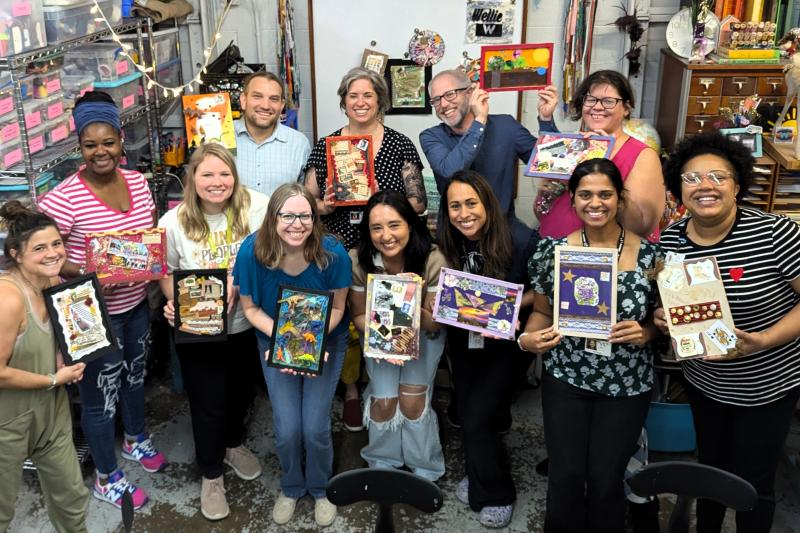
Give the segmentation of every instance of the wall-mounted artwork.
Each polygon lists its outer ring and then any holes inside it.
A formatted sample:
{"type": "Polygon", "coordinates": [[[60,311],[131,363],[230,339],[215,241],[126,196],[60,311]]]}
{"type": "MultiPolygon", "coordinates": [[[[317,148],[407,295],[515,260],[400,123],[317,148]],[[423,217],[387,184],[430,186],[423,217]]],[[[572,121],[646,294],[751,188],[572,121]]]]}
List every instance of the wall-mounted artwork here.
{"type": "Polygon", "coordinates": [[[465,43],[470,44],[474,43],[491,44],[512,43],[515,25],[515,11],[514,0],[467,0],[465,43]]]}
{"type": "Polygon", "coordinates": [[[600,136],[594,135],[586,137],[580,134],[568,134],[545,132],[541,132],[524,172],[526,176],[565,180],[569,180],[570,176],[577,165],[586,160],[596,158],[609,158],[614,145],[614,138],[609,136],[600,136]]]}
{"type": "Polygon", "coordinates": [[[334,205],[365,205],[376,188],[373,163],[373,149],[372,138],[369,134],[365,136],[339,136],[326,138],[327,174],[327,190],[334,190],[334,205]]]}
{"type": "Polygon", "coordinates": [[[86,270],[95,272],[101,284],[120,283],[159,279],[167,275],[166,254],[166,240],[164,228],[150,228],[146,229],[88,233],[85,238],[86,252],[86,270]]]}
{"type": "Polygon", "coordinates": [[[173,288],[175,312],[175,331],[174,338],[176,343],[223,341],[227,338],[227,278],[228,274],[226,269],[195,269],[193,270],[177,270],[173,272],[173,288]]]}
{"type": "Polygon", "coordinates": [[[364,49],[362,56],[361,66],[366,69],[376,72],[382,75],[384,74],[389,56],[386,54],[369,49],[364,49]]]}
{"type": "Polygon", "coordinates": [[[117,349],[116,338],[113,333],[108,313],[99,282],[95,274],[88,274],[46,289],[42,291],[58,347],[66,364],[87,363],[117,349]]]}
{"type": "Polygon", "coordinates": [[[519,91],[537,89],[541,89],[551,84],[552,71],[553,43],[534,44],[501,45],[485,46],[481,47],[481,87],[487,91],[519,91]]]}
{"type": "Polygon", "coordinates": [[[325,347],[333,300],[333,293],[280,285],[274,317],[274,326],[272,336],[272,346],[267,363],[270,367],[285,368],[308,374],[319,375],[323,371],[325,347]]]}
{"type": "Polygon", "coordinates": [[[223,145],[235,154],[236,146],[236,140],[233,122],[230,95],[226,92],[192,95],[184,95],[182,99],[185,124],[187,135],[187,145],[190,149],[206,142],[215,142],[223,145]]]}
{"type": "Polygon", "coordinates": [[[422,278],[418,276],[398,276],[369,274],[367,282],[367,305],[365,315],[365,326],[363,352],[366,357],[398,359],[406,360],[419,358],[419,338],[422,292],[422,278]]]}
{"type": "Polygon", "coordinates": [[[385,75],[390,94],[390,108],[386,113],[387,115],[396,114],[430,114],[432,110],[427,90],[432,74],[431,66],[421,66],[410,60],[396,59],[389,59],[385,75]]]}

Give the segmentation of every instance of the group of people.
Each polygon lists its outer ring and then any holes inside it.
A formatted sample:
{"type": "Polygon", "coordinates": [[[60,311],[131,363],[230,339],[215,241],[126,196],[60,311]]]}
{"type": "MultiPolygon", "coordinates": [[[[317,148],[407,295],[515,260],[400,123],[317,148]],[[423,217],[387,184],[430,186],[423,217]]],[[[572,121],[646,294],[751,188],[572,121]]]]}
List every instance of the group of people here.
{"type": "MultiPolygon", "coordinates": [[[[435,239],[424,222],[427,205],[420,157],[410,139],[382,123],[390,100],[383,76],[358,67],[344,75],[337,94],[348,124],[330,135],[372,135],[378,190],[365,206],[335,206],[326,182],[325,137],[312,148],[304,136],[279,123],[285,97],[281,80],[268,72],[251,75],[240,98],[244,117],[237,124],[237,158],[218,144],[201,145],[191,156],[185,177],[183,202],[156,221],[154,205],[143,175],[118,167],[124,152],[117,109],[105,93],[88,92],[73,110],[85,165],[42,199],[37,213],[11,201],[0,209],[9,231],[4,248],[9,270],[0,281],[0,427],[1,531],[12,521],[22,458],[31,457],[37,466],[51,519],[58,531],[85,531],[86,491],[75,454],[64,384],[77,382],[82,400],[81,421],[96,468],[93,496],[119,507],[126,490],[138,509],[149,500],[145,490],[127,481],[115,453],[114,420],[119,406],[124,429],[121,456],[155,473],[168,464],[145,428],[143,384],[149,329],[146,283],[103,286],[119,349],[87,364],[64,366],[51,338],[42,289],[85,273],[85,234],[113,229],[166,228],[168,269],[224,268],[228,270],[228,335],[223,344],[176,345],[190,408],[197,463],[201,472],[200,511],[210,521],[229,515],[223,476],[227,465],[245,481],[261,476],[260,459],[243,445],[256,365],[260,363],[271,405],[281,477],[272,517],[278,525],[291,521],[297,500],[308,494],[315,500],[315,520],[321,527],[333,523],[337,509],[324,495],[332,472],[331,405],[340,376],[347,386],[346,404],[358,405],[358,352],[346,349],[352,336],[364,332],[367,275],[415,273],[424,279],[419,358],[409,361],[368,359],[364,409],[349,426],[367,425],[370,440],[360,453],[370,468],[406,468],[433,482],[446,474],[437,418],[431,407],[434,377],[446,345],[454,390],[449,414],[463,432],[464,474],[454,494],[489,528],[506,527],[511,521],[516,490],[498,424],[508,419],[515,369],[528,351],[544,357],[543,412],[549,466],[545,532],[624,532],[626,466],[640,443],[654,381],[652,341],[667,331],[653,276],[666,252],[717,257],[740,342],[737,359],[699,359],[683,362],[696,426],[700,461],[734,472],[754,484],[760,496],[755,509],[737,514],[738,531],[769,531],[775,504],[773,479],[800,390],[800,228],[790,220],[739,205],[752,177],[753,160],[744,146],[712,133],[683,140],[663,168],[656,153],[622,129],[635,101],[627,79],[613,71],[595,71],[578,88],[568,108],[585,130],[615,137],[611,158],[589,160],[578,166],[567,184],[543,183],[536,201],[539,233],[519,220],[513,207],[519,160],[526,162],[537,139],[511,116],[489,114],[489,96],[457,70],[440,71],[429,84],[430,101],[442,123],[419,134],[442,201],[435,239]],[[574,337],[562,336],[552,322],[555,245],[615,248],[618,253],[618,317],[605,350],[574,337]],[[521,332],[514,342],[435,323],[431,312],[440,270],[443,266],[525,285],[521,332]],[[279,285],[329,291],[333,294],[324,369],[319,377],[267,366],[279,285]],[[689,217],[658,234],[666,187],[686,206],[689,217]]],[[[698,532],[720,531],[724,507],[704,500],[698,504],[698,532]]],[[[555,131],[556,88],[539,91],[539,131],[555,131]]],[[[175,319],[171,276],[160,281],[166,319],[175,319]]]]}

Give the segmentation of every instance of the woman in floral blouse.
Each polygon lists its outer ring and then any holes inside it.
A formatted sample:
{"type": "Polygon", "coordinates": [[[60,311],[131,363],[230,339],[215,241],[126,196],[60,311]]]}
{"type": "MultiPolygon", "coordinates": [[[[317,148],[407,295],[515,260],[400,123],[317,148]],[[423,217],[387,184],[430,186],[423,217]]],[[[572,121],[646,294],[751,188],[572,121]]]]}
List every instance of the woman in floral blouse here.
{"type": "Polygon", "coordinates": [[[550,458],[545,531],[578,532],[625,531],[625,502],[623,479],[626,465],[636,446],[647,413],[653,381],[652,353],[648,343],[657,335],[651,317],[658,291],[651,275],[661,251],[656,246],[624,229],[617,223],[617,214],[624,200],[622,179],[616,164],[606,159],[593,159],[580,164],[571,176],[568,187],[573,208],[582,222],[582,227],[563,238],[544,238],[529,262],[529,272],[535,293],[534,311],[518,341],[522,349],[546,355],[542,394],[546,448],[550,458]],[[557,245],[613,248],[618,250],[617,317],[608,342],[561,335],[553,325],[554,252],[557,245]]]}

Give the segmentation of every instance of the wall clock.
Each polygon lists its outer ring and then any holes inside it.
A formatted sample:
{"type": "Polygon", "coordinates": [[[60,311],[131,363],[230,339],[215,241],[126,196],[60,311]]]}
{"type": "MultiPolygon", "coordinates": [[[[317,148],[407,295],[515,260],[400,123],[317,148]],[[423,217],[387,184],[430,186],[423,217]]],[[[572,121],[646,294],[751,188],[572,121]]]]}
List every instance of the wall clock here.
{"type": "MultiPolygon", "coordinates": [[[[668,45],[673,52],[680,57],[687,58],[691,55],[693,40],[693,28],[691,20],[691,11],[688,7],[681,10],[671,18],[667,26],[666,37],[668,45]]],[[[710,40],[710,45],[704,52],[709,53],[715,49],[720,27],[720,21],[713,12],[708,11],[705,20],[705,37],[710,40]]]]}

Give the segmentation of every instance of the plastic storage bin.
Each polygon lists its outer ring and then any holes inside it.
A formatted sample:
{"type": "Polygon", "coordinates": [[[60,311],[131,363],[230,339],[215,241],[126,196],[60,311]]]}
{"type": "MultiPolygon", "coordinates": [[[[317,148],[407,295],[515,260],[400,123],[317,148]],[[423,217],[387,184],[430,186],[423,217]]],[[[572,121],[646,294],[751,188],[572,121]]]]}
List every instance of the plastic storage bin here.
{"type": "Polygon", "coordinates": [[[16,142],[20,137],[20,127],[15,114],[10,114],[1,118],[0,119],[0,145],[5,145],[8,143],[16,142]]]}
{"type": "Polygon", "coordinates": [[[31,154],[35,154],[43,150],[47,146],[46,141],[46,125],[43,124],[28,131],[28,145],[31,154]]]}
{"type": "Polygon", "coordinates": [[[24,112],[26,128],[31,129],[37,127],[42,124],[44,117],[44,106],[42,100],[30,100],[23,103],[23,112],[24,112]]]}
{"type": "Polygon", "coordinates": [[[92,44],[73,49],[65,54],[64,59],[63,71],[69,75],[76,75],[91,74],[97,82],[115,81],[131,74],[134,70],[132,62],[120,54],[121,48],[115,43],[92,43],[92,44]]]}
{"type": "Polygon", "coordinates": [[[42,0],[0,0],[0,19],[3,23],[3,33],[6,37],[0,40],[0,56],[6,56],[20,53],[46,46],[46,40],[42,4],[42,0]]]}
{"type": "MultiPolygon", "coordinates": [[[[43,7],[44,22],[47,40],[49,44],[55,44],[67,40],[76,38],[102,30],[105,26],[98,15],[91,13],[91,9],[95,4],[89,0],[74,5],[66,6],[47,6],[43,7]]],[[[120,22],[122,15],[119,3],[112,0],[98,0],[98,5],[112,26],[120,22]]]]}
{"type": "Polygon", "coordinates": [[[142,118],[123,127],[123,143],[126,145],[136,145],[144,139],[149,139],[148,132],[147,121],[143,118],[142,118]]]}
{"type": "Polygon", "coordinates": [[[69,125],[69,116],[63,116],[59,119],[48,123],[45,127],[45,142],[47,147],[55,145],[67,139],[70,135],[71,131],[69,125]]]}
{"type": "Polygon", "coordinates": [[[0,89],[0,117],[4,117],[10,113],[11,115],[15,108],[14,103],[13,93],[13,89],[9,86],[5,86],[0,89]]]}
{"type": "Polygon", "coordinates": [[[23,160],[23,152],[20,139],[16,141],[4,144],[5,145],[0,146],[0,170],[7,170],[23,160]]]}
{"type": "Polygon", "coordinates": [[[651,402],[645,425],[647,430],[648,444],[650,450],[662,452],[686,452],[693,451],[696,447],[696,437],[690,405],[685,403],[673,403],[651,402]]]}
{"type": "Polygon", "coordinates": [[[62,92],[64,97],[73,101],[83,95],[88,91],[94,90],[94,76],[90,75],[79,75],[75,76],[65,75],[61,76],[62,92]]]}
{"type": "MultiPolygon", "coordinates": [[[[12,200],[18,200],[25,204],[30,204],[30,199],[29,185],[26,178],[22,178],[0,177],[0,204],[12,200]]],[[[54,184],[52,172],[43,172],[36,180],[37,197],[40,197],[48,192],[54,184]]]]}
{"type": "Polygon", "coordinates": [[[157,78],[160,83],[168,87],[173,87],[181,85],[181,63],[180,59],[175,59],[165,64],[160,66],[157,72],[157,78]]]}
{"type": "Polygon", "coordinates": [[[58,70],[54,71],[35,75],[32,77],[33,87],[33,98],[45,99],[52,95],[61,91],[61,83],[60,72],[58,70]]]}
{"type": "Polygon", "coordinates": [[[120,110],[124,111],[136,105],[138,92],[140,85],[141,74],[137,72],[113,82],[96,82],[93,89],[108,93],[114,100],[120,110]]]}
{"type": "Polygon", "coordinates": [[[139,163],[143,162],[144,159],[150,160],[150,147],[148,138],[145,138],[134,144],[128,144],[127,142],[123,144],[126,156],[125,161],[121,163],[122,167],[127,169],[136,170],[139,163]]]}
{"type": "Polygon", "coordinates": [[[61,93],[59,92],[41,101],[44,103],[44,116],[45,120],[50,121],[56,120],[64,114],[65,108],[61,93]]]}
{"type": "MultiPolygon", "coordinates": [[[[156,64],[158,68],[171,61],[179,58],[178,51],[178,45],[179,33],[173,29],[153,31],[153,47],[155,56],[156,64]]],[[[143,34],[144,54],[145,63],[151,66],[152,57],[150,53],[148,33],[143,34]]],[[[136,53],[137,39],[136,35],[131,34],[120,36],[122,40],[129,43],[135,47],[132,53],[136,53]]]]}

